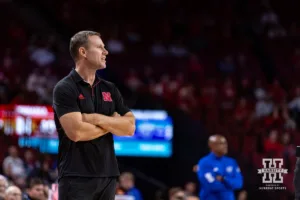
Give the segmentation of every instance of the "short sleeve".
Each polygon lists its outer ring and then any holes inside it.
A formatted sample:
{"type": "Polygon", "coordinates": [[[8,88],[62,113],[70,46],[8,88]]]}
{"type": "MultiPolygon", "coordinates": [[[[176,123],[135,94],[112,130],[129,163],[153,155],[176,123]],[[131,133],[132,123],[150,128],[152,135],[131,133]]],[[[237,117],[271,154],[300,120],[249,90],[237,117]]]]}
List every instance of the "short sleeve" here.
{"type": "Polygon", "coordinates": [[[123,98],[119,90],[115,87],[115,92],[114,90],[115,96],[115,100],[116,112],[117,112],[122,116],[126,114],[128,112],[130,112],[130,110],[124,103],[123,98]]]}
{"type": "Polygon", "coordinates": [[[53,107],[58,117],[59,118],[64,115],[71,112],[81,112],[77,103],[77,99],[75,91],[66,83],[63,83],[63,82],[57,85],[56,85],[53,91],[53,107]]]}

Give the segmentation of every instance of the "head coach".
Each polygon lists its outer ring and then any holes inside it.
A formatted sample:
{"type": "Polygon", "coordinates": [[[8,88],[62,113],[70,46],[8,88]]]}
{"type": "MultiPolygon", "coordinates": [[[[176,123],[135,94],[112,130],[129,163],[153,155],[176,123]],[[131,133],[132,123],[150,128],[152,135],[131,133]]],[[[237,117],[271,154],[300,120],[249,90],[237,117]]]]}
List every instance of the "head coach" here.
{"type": "Polygon", "coordinates": [[[82,31],[75,34],[70,41],[70,53],[75,62],[75,69],[72,69],[70,73],[56,84],[53,93],[53,104],[56,126],[59,136],[58,170],[59,174],[59,200],[99,200],[114,200],[115,194],[117,177],[119,176],[119,171],[114,149],[113,134],[120,136],[132,136],[135,131],[135,117],[125,104],[119,91],[113,83],[104,80],[97,76],[96,72],[97,70],[106,68],[106,57],[108,53],[99,33],[91,31],[82,31]]]}

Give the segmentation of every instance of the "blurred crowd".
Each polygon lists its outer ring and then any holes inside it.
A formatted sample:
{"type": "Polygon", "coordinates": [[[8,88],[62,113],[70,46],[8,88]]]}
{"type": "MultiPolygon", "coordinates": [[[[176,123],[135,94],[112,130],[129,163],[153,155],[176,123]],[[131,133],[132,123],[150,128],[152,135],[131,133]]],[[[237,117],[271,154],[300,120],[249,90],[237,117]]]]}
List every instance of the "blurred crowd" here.
{"type": "MultiPolygon", "coordinates": [[[[254,187],[261,182],[256,170],[262,166],[261,157],[280,157],[284,159],[285,167],[292,172],[295,161],[294,155],[295,147],[300,141],[299,127],[300,119],[300,82],[297,76],[300,71],[300,47],[298,43],[300,30],[298,13],[296,9],[299,5],[299,1],[271,2],[266,0],[240,1],[231,0],[227,1],[218,0],[189,2],[178,0],[167,1],[163,0],[136,1],[132,4],[117,0],[104,0],[79,2],[75,1],[31,1],[42,13],[47,7],[47,19],[51,18],[48,25],[55,24],[57,33],[50,32],[44,33],[36,32],[18,13],[10,1],[0,2],[0,12],[12,17],[3,22],[2,38],[4,38],[0,52],[0,104],[52,104],[52,88],[57,81],[74,67],[68,52],[67,41],[62,42],[60,35],[69,36],[80,30],[90,28],[100,32],[110,54],[108,61],[108,69],[136,95],[145,93],[152,94],[152,98],[163,102],[164,108],[179,108],[193,119],[201,121],[209,134],[219,133],[226,136],[230,145],[230,152],[237,158],[246,177],[245,187],[254,187]]],[[[16,155],[16,148],[9,148],[9,155],[3,162],[3,174],[22,189],[35,187],[39,182],[30,180],[37,176],[50,184],[56,180],[55,161],[48,157],[34,160],[31,151],[25,151],[21,161],[16,155]]],[[[287,188],[284,195],[293,193],[292,180],[292,173],[288,173],[283,179],[287,188]]],[[[168,192],[170,196],[180,194],[185,190],[178,188],[174,188],[168,192]]],[[[15,188],[9,188],[15,195],[20,191],[15,188]]],[[[135,180],[132,175],[126,174],[127,179],[135,180]]],[[[246,196],[244,190],[241,194],[242,199],[246,196]]],[[[124,193],[120,188],[119,193],[124,193]]]]}
{"type": "MultiPolygon", "coordinates": [[[[23,156],[18,155],[21,154],[16,146],[10,146],[8,150],[8,156],[4,158],[2,167],[3,175],[0,174],[0,200],[58,200],[57,170],[55,161],[49,156],[41,155],[33,149],[22,149],[23,156]]],[[[139,189],[135,185],[135,176],[130,172],[124,172],[119,176],[116,192],[116,200],[120,199],[127,200],[144,200],[143,196],[139,189]]],[[[166,196],[159,191],[157,193],[155,199],[160,200],[166,199],[173,200],[198,200],[196,184],[192,182],[188,182],[184,188],[177,187],[171,188],[166,196]]]]}

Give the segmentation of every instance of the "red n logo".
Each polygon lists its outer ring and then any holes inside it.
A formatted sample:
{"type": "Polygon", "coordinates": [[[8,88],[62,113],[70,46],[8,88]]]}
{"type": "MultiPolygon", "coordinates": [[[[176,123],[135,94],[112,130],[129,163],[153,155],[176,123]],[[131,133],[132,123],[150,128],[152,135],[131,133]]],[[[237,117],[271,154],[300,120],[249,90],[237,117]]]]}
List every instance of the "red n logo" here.
{"type": "Polygon", "coordinates": [[[104,101],[112,102],[111,93],[109,92],[102,92],[102,96],[104,101]]]}

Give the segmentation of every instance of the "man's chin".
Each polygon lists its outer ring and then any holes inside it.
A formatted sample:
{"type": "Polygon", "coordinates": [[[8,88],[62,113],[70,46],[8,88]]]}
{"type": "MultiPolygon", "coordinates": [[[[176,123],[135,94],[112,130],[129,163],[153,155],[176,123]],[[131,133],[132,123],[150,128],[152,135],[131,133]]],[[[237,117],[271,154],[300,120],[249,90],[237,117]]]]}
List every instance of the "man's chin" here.
{"type": "Polygon", "coordinates": [[[106,65],[100,65],[98,69],[99,70],[107,68],[106,67],[106,65]]]}

